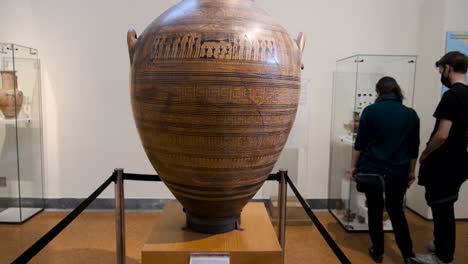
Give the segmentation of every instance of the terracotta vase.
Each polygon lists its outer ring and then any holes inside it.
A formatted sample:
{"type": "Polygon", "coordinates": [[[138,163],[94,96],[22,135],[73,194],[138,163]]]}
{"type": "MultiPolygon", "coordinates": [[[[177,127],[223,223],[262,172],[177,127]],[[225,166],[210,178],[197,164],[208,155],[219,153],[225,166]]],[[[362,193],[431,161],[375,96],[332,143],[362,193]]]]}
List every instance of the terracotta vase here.
{"type": "Polygon", "coordinates": [[[10,119],[15,118],[20,111],[23,103],[23,92],[16,88],[15,90],[16,75],[15,71],[0,71],[0,73],[2,80],[2,86],[0,90],[0,109],[5,117],[6,119],[10,119]]]}
{"type": "Polygon", "coordinates": [[[302,51],[305,41],[302,32],[296,41],[275,20],[251,0],[184,0],[172,7],[152,22],[138,38],[134,30],[130,30],[127,36],[131,65],[131,98],[134,117],[146,154],[163,181],[184,207],[189,228],[204,233],[222,233],[236,228],[242,208],[256,193],[269,175],[285,144],[294,121],[297,109],[301,82],[300,76],[302,51]]]}

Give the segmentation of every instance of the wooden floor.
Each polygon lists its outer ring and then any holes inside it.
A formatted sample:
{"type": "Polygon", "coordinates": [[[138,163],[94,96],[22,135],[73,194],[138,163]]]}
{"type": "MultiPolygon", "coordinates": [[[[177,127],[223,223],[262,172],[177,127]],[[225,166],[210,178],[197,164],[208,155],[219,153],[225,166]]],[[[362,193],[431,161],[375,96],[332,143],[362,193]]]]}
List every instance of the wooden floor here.
{"type": "MultiPolygon", "coordinates": [[[[114,214],[110,212],[85,212],[79,217],[41,252],[30,263],[59,263],[63,264],[86,263],[115,263],[115,235],[114,214]]],[[[9,263],[24,250],[45,233],[67,214],[63,212],[44,212],[22,225],[0,225],[0,263],[9,263]]],[[[311,226],[292,226],[287,228],[287,237],[286,264],[307,263],[339,263],[316,229],[311,226]]],[[[331,235],[338,243],[353,263],[374,263],[368,258],[367,251],[370,245],[368,235],[364,233],[354,234],[346,233],[329,212],[318,212],[318,216],[331,235]]],[[[141,213],[130,212],[126,213],[127,260],[128,264],[140,263],[141,257],[140,252],[149,233],[158,220],[159,213],[141,213]]],[[[416,253],[425,253],[425,245],[432,237],[432,224],[411,213],[407,213],[416,253]]],[[[457,225],[457,247],[455,263],[468,263],[468,221],[459,221],[457,225]]],[[[402,263],[392,233],[386,233],[386,242],[384,263],[402,263]]]]}

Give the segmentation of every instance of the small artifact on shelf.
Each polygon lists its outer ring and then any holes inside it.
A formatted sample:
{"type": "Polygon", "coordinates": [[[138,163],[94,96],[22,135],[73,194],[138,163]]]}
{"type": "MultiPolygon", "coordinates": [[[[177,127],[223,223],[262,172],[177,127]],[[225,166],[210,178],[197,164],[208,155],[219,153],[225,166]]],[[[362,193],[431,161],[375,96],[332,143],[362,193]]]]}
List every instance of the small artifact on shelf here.
{"type": "Polygon", "coordinates": [[[350,222],[354,221],[354,220],[356,217],[356,213],[353,212],[349,209],[347,209],[344,214],[343,216],[343,220],[346,222],[350,222]]]}
{"type": "Polygon", "coordinates": [[[358,132],[360,117],[360,113],[356,111],[353,111],[353,120],[349,121],[349,122],[344,124],[345,129],[354,134],[358,132]]]}
{"type": "Polygon", "coordinates": [[[333,206],[337,209],[341,209],[345,208],[345,202],[342,200],[335,200],[335,205],[333,206]]]}
{"type": "Polygon", "coordinates": [[[365,218],[366,220],[365,216],[359,215],[357,217],[359,223],[364,224],[365,222],[365,218]]]}
{"type": "Polygon", "coordinates": [[[204,233],[220,233],[230,231],[238,227],[241,210],[260,188],[272,170],[286,142],[297,112],[301,85],[302,51],[305,44],[304,34],[300,33],[297,39],[293,40],[282,26],[251,0],[226,1],[214,0],[184,0],[172,7],[151,23],[138,38],[134,30],[128,31],[127,38],[131,67],[131,100],[135,122],[147,156],[165,184],[184,207],[189,228],[204,233]]]}
{"type": "Polygon", "coordinates": [[[17,85],[17,77],[15,71],[7,71],[3,70],[5,71],[0,71],[2,82],[2,86],[0,90],[0,109],[5,117],[5,119],[11,119],[16,117],[21,110],[23,102],[23,92],[16,87],[15,90],[15,82],[17,85]]]}

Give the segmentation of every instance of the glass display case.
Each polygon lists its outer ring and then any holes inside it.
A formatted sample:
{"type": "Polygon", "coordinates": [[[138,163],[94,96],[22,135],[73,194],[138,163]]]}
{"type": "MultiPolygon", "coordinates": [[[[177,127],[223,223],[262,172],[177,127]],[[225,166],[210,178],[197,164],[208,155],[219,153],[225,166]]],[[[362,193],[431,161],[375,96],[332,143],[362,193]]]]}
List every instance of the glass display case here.
{"type": "MultiPolygon", "coordinates": [[[[334,74],[332,121],[330,149],[329,201],[328,208],[342,226],[348,231],[368,231],[366,198],[364,194],[357,192],[355,183],[347,171],[350,170],[353,146],[359,124],[360,114],[365,107],[373,103],[377,97],[375,86],[380,77],[390,76],[396,79],[404,93],[405,98],[403,104],[412,107],[417,56],[371,55],[357,55],[336,61],[336,70],[334,74]]],[[[391,231],[392,227],[386,212],[384,218],[384,230],[391,231]]]]}
{"type": "Polygon", "coordinates": [[[38,53],[36,49],[8,43],[0,43],[0,73],[1,77],[0,98],[0,223],[22,223],[39,212],[44,208],[43,192],[42,139],[40,63],[38,57],[38,53]]]}

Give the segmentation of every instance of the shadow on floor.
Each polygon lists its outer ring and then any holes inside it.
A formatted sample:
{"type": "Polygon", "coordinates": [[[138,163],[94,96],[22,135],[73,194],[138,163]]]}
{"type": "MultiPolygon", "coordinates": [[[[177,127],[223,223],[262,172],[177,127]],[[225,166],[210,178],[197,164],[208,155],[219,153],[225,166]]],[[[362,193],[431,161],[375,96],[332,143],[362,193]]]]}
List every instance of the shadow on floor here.
{"type": "MultiPolygon", "coordinates": [[[[346,253],[350,251],[354,253],[357,252],[356,256],[357,255],[366,256],[368,255],[368,251],[371,246],[369,235],[365,232],[361,233],[354,233],[346,232],[340,224],[335,222],[327,224],[327,228],[328,232],[332,235],[339,246],[343,249],[350,259],[353,263],[353,259],[351,254],[346,253]]],[[[402,258],[399,251],[395,251],[392,247],[388,246],[391,243],[395,243],[393,237],[393,233],[385,233],[385,253],[384,258],[393,262],[394,263],[398,263],[402,261],[402,258]]]]}
{"type": "MultiPolygon", "coordinates": [[[[85,263],[90,264],[94,263],[98,264],[109,263],[116,263],[116,256],[115,252],[106,250],[98,249],[69,248],[71,249],[56,250],[52,249],[48,250],[44,250],[32,259],[30,263],[34,263],[63,264],[80,264],[85,263]]],[[[126,260],[126,264],[137,264],[141,263],[138,260],[127,257],[126,260]]]]}

